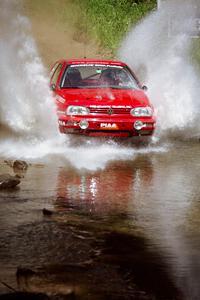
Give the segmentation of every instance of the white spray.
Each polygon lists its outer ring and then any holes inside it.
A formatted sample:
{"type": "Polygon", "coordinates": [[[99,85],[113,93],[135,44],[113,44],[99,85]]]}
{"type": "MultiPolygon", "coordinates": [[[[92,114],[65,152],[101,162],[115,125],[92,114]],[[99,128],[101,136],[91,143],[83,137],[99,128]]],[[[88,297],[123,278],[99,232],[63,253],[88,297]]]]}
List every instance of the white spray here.
{"type": "Polygon", "coordinates": [[[149,95],[157,111],[158,117],[158,133],[161,135],[176,136],[187,138],[187,137],[199,135],[199,124],[198,120],[200,107],[199,96],[200,92],[199,83],[199,75],[196,68],[191,64],[191,45],[193,40],[188,34],[193,22],[196,17],[197,7],[197,3],[193,1],[169,1],[164,1],[158,12],[154,12],[131,31],[128,35],[123,43],[119,53],[120,58],[129,63],[142,79],[149,88],[149,95]]]}
{"type": "Polygon", "coordinates": [[[44,68],[38,55],[36,45],[30,35],[30,25],[28,19],[17,14],[17,1],[11,0],[5,0],[0,2],[0,63],[1,67],[0,82],[1,99],[0,100],[0,125],[8,128],[19,135],[29,135],[37,137],[50,136],[55,135],[57,130],[56,121],[53,105],[53,101],[48,88],[48,83],[44,68]]]}

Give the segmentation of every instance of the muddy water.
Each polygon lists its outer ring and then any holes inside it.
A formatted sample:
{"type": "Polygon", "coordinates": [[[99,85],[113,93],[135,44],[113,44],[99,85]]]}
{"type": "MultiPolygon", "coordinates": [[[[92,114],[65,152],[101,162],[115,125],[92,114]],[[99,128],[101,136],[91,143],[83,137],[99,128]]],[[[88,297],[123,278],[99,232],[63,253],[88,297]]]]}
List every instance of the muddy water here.
{"type": "MultiPolygon", "coordinates": [[[[199,279],[200,273],[200,237],[199,233],[200,217],[200,187],[199,183],[200,173],[200,165],[199,161],[200,149],[198,142],[175,143],[169,145],[167,152],[155,153],[141,153],[132,159],[121,161],[117,160],[109,162],[105,168],[92,171],[74,168],[71,164],[57,162],[46,164],[32,164],[23,176],[20,188],[13,191],[0,191],[0,220],[1,224],[0,239],[0,259],[1,263],[0,276],[1,281],[6,282],[17,288],[15,274],[18,267],[22,266],[27,268],[40,267],[49,264],[79,263],[92,258],[91,251],[101,251],[100,260],[113,267],[113,257],[115,257],[115,265],[123,269],[124,266],[129,275],[133,272],[134,284],[142,291],[152,299],[199,299],[200,295],[199,279]],[[42,212],[43,208],[51,210],[53,214],[45,217],[42,212]],[[127,262],[133,269],[127,271],[127,262]],[[162,293],[155,285],[161,285],[162,293]],[[113,236],[105,237],[109,234],[116,234],[115,239],[113,236]],[[97,241],[100,233],[101,246],[97,241]],[[137,254],[137,262],[132,258],[137,254]],[[105,248],[110,243],[112,247],[105,248]],[[135,241],[132,245],[132,237],[135,241]]],[[[11,168],[2,161],[1,166],[1,172],[12,172],[11,168]]],[[[1,292],[6,292],[5,286],[0,285],[1,292]]],[[[146,299],[137,297],[134,299],[146,299]]]]}

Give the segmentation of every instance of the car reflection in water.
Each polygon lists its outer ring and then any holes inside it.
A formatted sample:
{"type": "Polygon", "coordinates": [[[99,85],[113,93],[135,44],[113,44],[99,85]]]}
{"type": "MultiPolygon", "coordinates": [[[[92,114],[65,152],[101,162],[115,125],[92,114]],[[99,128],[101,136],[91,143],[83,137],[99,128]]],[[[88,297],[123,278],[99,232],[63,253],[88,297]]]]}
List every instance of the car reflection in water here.
{"type": "MultiPolygon", "coordinates": [[[[60,169],[58,176],[57,188],[58,192],[55,208],[58,212],[67,212],[86,216],[84,222],[88,223],[92,219],[97,224],[98,234],[102,231],[106,231],[106,237],[102,239],[102,249],[101,262],[105,260],[106,264],[113,263],[119,268],[123,276],[127,276],[127,269],[129,283],[133,282],[142,290],[155,296],[155,299],[180,299],[180,292],[175,283],[172,275],[168,269],[167,263],[159,250],[151,247],[151,238],[145,230],[141,229],[140,224],[137,224],[138,210],[137,206],[138,194],[141,193],[141,202],[145,205],[144,199],[148,202],[147,196],[151,189],[154,179],[154,166],[151,160],[143,157],[138,157],[131,165],[130,162],[117,162],[109,164],[104,170],[99,170],[93,173],[89,172],[60,169]]],[[[83,224],[78,221],[78,224],[83,224]]]]}
{"type": "Polygon", "coordinates": [[[134,207],[134,191],[142,187],[146,188],[150,186],[153,175],[153,169],[151,161],[147,159],[142,161],[138,158],[133,165],[127,162],[122,162],[111,164],[105,169],[92,173],[80,171],[69,173],[69,170],[61,169],[58,175],[57,190],[58,191],[56,205],[57,209],[64,209],[75,208],[83,211],[86,213],[96,214],[104,216],[111,214],[121,215],[124,214],[130,215],[134,214],[133,205],[134,207]],[[145,166],[141,169],[141,162],[145,166]]]}

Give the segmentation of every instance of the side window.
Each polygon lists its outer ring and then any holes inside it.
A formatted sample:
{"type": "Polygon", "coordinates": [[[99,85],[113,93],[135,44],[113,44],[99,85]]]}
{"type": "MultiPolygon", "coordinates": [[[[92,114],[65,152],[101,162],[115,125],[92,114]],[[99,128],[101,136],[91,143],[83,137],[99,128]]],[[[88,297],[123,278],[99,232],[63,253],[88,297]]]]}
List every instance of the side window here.
{"type": "Polygon", "coordinates": [[[55,70],[53,75],[51,79],[51,84],[55,84],[56,85],[58,79],[62,66],[62,64],[59,64],[55,70]]]}
{"type": "Polygon", "coordinates": [[[53,75],[59,64],[59,62],[55,63],[55,64],[51,70],[50,73],[50,77],[49,75],[50,79],[51,79],[53,75]]]}

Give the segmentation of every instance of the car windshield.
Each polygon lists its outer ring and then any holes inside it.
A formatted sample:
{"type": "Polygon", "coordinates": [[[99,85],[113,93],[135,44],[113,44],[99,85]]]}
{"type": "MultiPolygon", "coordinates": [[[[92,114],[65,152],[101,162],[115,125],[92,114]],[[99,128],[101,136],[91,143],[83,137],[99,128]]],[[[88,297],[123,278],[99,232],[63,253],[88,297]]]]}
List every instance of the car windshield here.
{"type": "Polygon", "coordinates": [[[70,65],[66,68],[65,72],[61,81],[61,88],[103,88],[126,89],[139,89],[139,86],[136,80],[127,68],[121,66],[115,65],[93,64],[79,64],[81,65],[73,64],[75,65],[70,65]]]}

